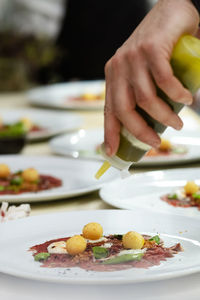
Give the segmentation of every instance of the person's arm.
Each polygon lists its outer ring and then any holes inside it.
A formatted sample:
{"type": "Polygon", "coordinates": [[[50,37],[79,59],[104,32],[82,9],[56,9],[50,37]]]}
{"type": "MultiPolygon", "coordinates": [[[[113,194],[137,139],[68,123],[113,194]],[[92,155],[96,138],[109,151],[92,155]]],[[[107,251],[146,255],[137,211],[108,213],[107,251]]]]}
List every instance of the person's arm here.
{"type": "Polygon", "coordinates": [[[197,10],[190,0],[160,0],[147,15],[126,42],[117,50],[115,54],[107,63],[105,67],[106,85],[105,124],[105,143],[107,155],[114,155],[118,149],[120,128],[122,125],[126,127],[130,133],[140,140],[154,147],[159,146],[160,142],[160,138],[155,132],[138,113],[135,109],[137,105],[145,111],[152,117],[161,123],[179,130],[182,126],[182,121],[170,108],[164,101],[157,96],[155,84],[170,98],[174,101],[186,104],[191,104],[193,100],[189,91],[185,89],[174,75],[169,62],[173,48],[180,36],[184,34],[190,34],[195,35],[198,29],[199,19],[199,15],[197,10]]]}

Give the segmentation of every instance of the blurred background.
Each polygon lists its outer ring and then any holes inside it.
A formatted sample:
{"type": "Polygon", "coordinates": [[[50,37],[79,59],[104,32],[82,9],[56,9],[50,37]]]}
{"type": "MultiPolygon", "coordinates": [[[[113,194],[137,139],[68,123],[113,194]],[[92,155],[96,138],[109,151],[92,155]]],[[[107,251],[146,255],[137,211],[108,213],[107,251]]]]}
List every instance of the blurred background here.
{"type": "Polygon", "coordinates": [[[20,91],[38,85],[48,84],[72,80],[83,80],[104,79],[104,64],[115,52],[118,47],[124,42],[148,11],[156,1],[152,0],[129,1],[107,0],[96,1],[90,0],[10,0],[0,0],[0,91],[20,91]]]}
{"type": "MultiPolygon", "coordinates": [[[[23,91],[35,86],[77,80],[85,80],[104,79],[104,66],[107,60],[114,54],[116,50],[127,38],[156,2],[156,0],[144,0],[136,1],[128,0],[124,1],[116,0],[103,0],[99,1],[85,0],[0,0],[0,92],[15,91],[23,91]]],[[[199,96],[197,96],[196,101],[193,107],[197,112],[200,112],[199,96]]]]}
{"type": "Polygon", "coordinates": [[[56,75],[56,71],[54,67],[58,58],[58,49],[56,43],[56,39],[60,29],[64,13],[65,1],[63,0],[0,0],[0,91],[9,91],[24,90],[31,86],[59,80],[56,75]]]}

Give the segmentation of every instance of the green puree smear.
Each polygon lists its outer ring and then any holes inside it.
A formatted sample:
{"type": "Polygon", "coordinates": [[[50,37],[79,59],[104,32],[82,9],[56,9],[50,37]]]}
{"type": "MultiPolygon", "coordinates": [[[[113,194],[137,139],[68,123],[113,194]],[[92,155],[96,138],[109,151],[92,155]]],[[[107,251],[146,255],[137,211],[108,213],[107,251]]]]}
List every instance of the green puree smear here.
{"type": "Polygon", "coordinates": [[[105,264],[118,264],[131,261],[140,261],[142,258],[144,254],[142,253],[139,253],[135,254],[126,254],[114,257],[106,260],[101,263],[105,264]]]}
{"type": "Polygon", "coordinates": [[[0,191],[4,191],[5,189],[5,187],[1,185],[0,186],[0,191]]]}
{"type": "Polygon", "coordinates": [[[38,254],[34,256],[34,260],[37,261],[45,260],[51,255],[49,253],[45,252],[40,252],[42,253],[38,253],[38,254]]]}
{"type": "Polygon", "coordinates": [[[97,247],[93,247],[92,250],[95,258],[98,259],[104,258],[108,256],[109,251],[105,248],[104,247],[100,247],[96,246],[97,247]]]}
{"type": "Polygon", "coordinates": [[[200,199],[200,194],[199,193],[195,193],[191,195],[193,196],[192,197],[196,199],[200,199]]]}
{"type": "Polygon", "coordinates": [[[170,194],[169,196],[168,194],[168,199],[178,199],[178,198],[177,194],[170,194]]]}

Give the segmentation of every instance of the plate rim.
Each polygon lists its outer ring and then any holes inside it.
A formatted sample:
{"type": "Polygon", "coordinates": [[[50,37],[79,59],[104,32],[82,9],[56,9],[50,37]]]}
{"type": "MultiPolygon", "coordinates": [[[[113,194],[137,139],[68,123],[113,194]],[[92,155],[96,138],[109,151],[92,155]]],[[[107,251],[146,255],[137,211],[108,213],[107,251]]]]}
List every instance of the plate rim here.
{"type": "Polygon", "coordinates": [[[81,130],[84,130],[86,133],[86,135],[89,131],[89,134],[103,132],[103,128],[99,127],[95,128],[88,128],[86,129],[82,128],[74,132],[71,132],[65,133],[61,135],[53,137],[49,142],[49,145],[52,152],[58,155],[69,157],[77,159],[84,159],[90,160],[101,161],[101,163],[104,159],[101,155],[95,154],[95,151],[93,156],[89,156],[80,154],[79,155],[78,157],[73,156],[72,152],[74,151],[75,152],[77,150],[67,150],[68,153],[65,153],[61,151],[57,151],[56,148],[59,147],[55,145],[56,141],[65,138],[67,138],[69,143],[69,139],[74,136],[78,135],[81,130]]]}
{"type": "MultiPolygon", "coordinates": [[[[63,277],[59,277],[59,280],[54,277],[50,278],[45,278],[38,274],[38,276],[28,274],[27,278],[27,272],[22,272],[20,276],[17,271],[13,271],[12,272],[13,268],[7,268],[6,272],[0,265],[0,272],[9,275],[14,276],[18,278],[22,278],[26,279],[39,281],[44,282],[50,282],[70,284],[91,285],[100,285],[127,284],[131,283],[133,284],[138,283],[158,281],[169,279],[177,278],[200,272],[200,265],[195,267],[190,267],[185,270],[181,270],[176,272],[171,271],[165,274],[157,274],[152,277],[144,279],[138,279],[134,280],[130,278],[128,279],[121,276],[120,278],[116,279],[106,278],[104,279],[100,278],[92,279],[88,280],[83,278],[76,279],[72,278],[67,278],[67,280],[63,277]]],[[[94,211],[91,210],[79,210],[75,211],[71,211],[48,213],[40,215],[36,215],[21,219],[16,220],[12,220],[8,222],[4,223],[0,223],[0,229],[7,226],[11,225],[15,226],[16,223],[26,221],[24,222],[29,222],[46,217],[46,216],[50,218],[53,216],[57,216],[73,214],[90,214],[94,211]]],[[[126,209],[121,210],[117,209],[102,209],[100,210],[95,210],[95,212],[102,213],[107,213],[109,214],[125,212],[131,213],[133,211],[126,209]]],[[[190,217],[177,216],[180,219],[187,219],[193,221],[195,221],[190,217]]],[[[167,214],[163,213],[159,213],[160,214],[167,217],[167,214]]],[[[149,209],[144,209],[147,213],[149,209]]],[[[177,221],[177,217],[175,214],[174,216],[177,221]]],[[[159,214],[154,212],[154,215],[159,214]]],[[[136,209],[142,211],[143,209],[136,209]]],[[[198,241],[200,243],[200,237],[198,241]]],[[[188,240],[192,240],[188,238],[188,240]]]]}
{"type": "MultiPolygon", "coordinates": [[[[136,177],[137,178],[145,176],[153,176],[153,174],[159,174],[159,172],[163,172],[164,174],[180,172],[180,171],[184,172],[188,170],[191,172],[195,170],[197,170],[196,172],[200,171],[200,166],[196,166],[198,167],[192,167],[186,168],[188,167],[182,168],[177,168],[156,170],[151,171],[141,172],[134,174],[132,174],[128,177],[123,179],[123,180],[127,180],[132,176],[136,177]]],[[[109,182],[98,191],[100,197],[105,203],[110,205],[116,208],[128,210],[133,210],[137,209],[136,207],[131,209],[119,204],[115,205],[112,201],[110,201],[109,197],[105,197],[104,190],[106,190],[111,184],[115,184],[116,186],[116,182],[120,182],[121,180],[121,178],[117,178],[111,182],[109,182]]],[[[165,214],[180,215],[175,212],[165,212],[165,214]]],[[[145,193],[141,195],[143,196],[147,195],[145,193]]],[[[187,218],[190,216],[182,216],[187,218]]],[[[196,217],[192,217],[192,219],[196,219],[196,217]]],[[[150,211],[152,209],[146,208],[150,211]]],[[[159,213],[163,213],[161,212],[159,211],[159,213]]]]}
{"type": "MultiPolygon", "coordinates": [[[[139,162],[135,163],[134,162],[134,167],[139,168],[145,168],[143,167],[149,168],[153,167],[170,165],[171,166],[181,165],[183,164],[185,165],[193,162],[200,161],[200,154],[196,154],[191,157],[179,156],[176,158],[172,159],[171,160],[169,156],[168,159],[162,159],[162,157],[157,157],[161,159],[159,160],[140,160],[139,162]]],[[[76,159],[82,159],[95,160],[102,161],[105,159],[104,158],[97,154],[96,155],[93,148],[94,155],[84,155],[80,153],[77,157],[73,156],[72,152],[80,152],[77,150],[72,150],[68,149],[67,152],[61,150],[61,151],[57,150],[58,146],[55,145],[57,139],[58,140],[66,137],[69,143],[70,136],[77,135],[78,135],[78,133],[81,129],[71,133],[66,133],[56,137],[52,138],[49,144],[50,147],[52,152],[56,154],[61,156],[72,157],[76,159]]],[[[83,129],[84,131],[90,135],[94,132],[94,133],[102,130],[104,129],[99,127],[100,128],[91,128],[83,129]]],[[[198,147],[198,145],[190,145],[182,143],[179,144],[182,145],[190,149],[190,147],[198,147]]],[[[195,136],[191,138],[193,139],[197,139],[200,144],[200,137],[195,136]]],[[[182,138],[182,136],[177,135],[179,134],[175,134],[173,135],[181,138],[182,138]]],[[[186,136],[184,136],[184,138],[190,138],[192,137],[186,136]]],[[[188,131],[187,134],[189,134],[188,131]]]]}
{"type": "MultiPolygon", "coordinates": [[[[5,195],[5,197],[0,197],[0,203],[5,201],[11,203],[23,203],[28,201],[29,202],[34,203],[48,201],[55,201],[66,198],[66,200],[74,197],[88,194],[92,192],[97,191],[106,183],[114,180],[117,175],[118,177],[119,171],[116,170],[107,181],[99,182],[98,180],[97,183],[91,186],[91,185],[86,188],[87,187],[81,188],[79,188],[78,191],[67,193],[63,191],[59,193],[59,195],[54,194],[52,195],[40,195],[39,196],[40,192],[37,193],[32,195],[32,196],[28,193],[21,194],[23,198],[20,198],[20,194],[18,195],[5,195]]],[[[96,165],[100,164],[100,162],[96,161],[86,160],[80,159],[82,160],[77,160],[72,158],[58,156],[44,155],[30,155],[16,154],[12,155],[7,154],[9,155],[1,155],[0,158],[2,161],[5,157],[7,160],[12,158],[15,159],[22,159],[29,160],[31,161],[32,159],[37,160],[48,160],[48,159],[56,161],[65,161],[66,165],[68,161],[76,165],[81,164],[79,163],[84,164],[84,165],[88,163],[96,165]]]]}
{"type": "Polygon", "coordinates": [[[35,94],[40,93],[52,88],[61,88],[66,85],[66,88],[73,85],[75,86],[80,84],[81,85],[87,85],[104,84],[106,80],[101,79],[97,80],[86,80],[70,82],[70,81],[66,82],[54,83],[55,84],[42,85],[38,87],[28,90],[25,95],[29,103],[36,106],[54,108],[65,110],[71,109],[74,110],[102,110],[104,106],[104,100],[102,104],[96,101],[95,104],[93,101],[93,105],[85,105],[81,104],[75,105],[68,103],[70,104],[62,104],[50,103],[50,104],[45,101],[41,101],[41,99],[36,99],[37,97],[35,99],[35,94]]]}
{"type": "MultiPolygon", "coordinates": [[[[50,115],[48,114],[54,115],[58,114],[58,117],[62,117],[64,120],[64,117],[69,117],[72,119],[73,117],[77,124],[76,126],[70,126],[70,128],[60,128],[60,130],[53,131],[49,130],[46,134],[42,134],[37,136],[31,136],[31,134],[27,134],[27,140],[31,142],[37,141],[45,139],[48,139],[64,133],[76,132],[83,124],[83,117],[77,113],[76,112],[58,111],[60,110],[54,111],[48,108],[47,110],[40,108],[16,108],[15,112],[18,114],[22,113],[26,114],[30,114],[42,113],[43,111],[45,118],[45,114],[50,115]]],[[[12,111],[7,108],[3,108],[0,114],[3,115],[14,113],[12,111]]]]}

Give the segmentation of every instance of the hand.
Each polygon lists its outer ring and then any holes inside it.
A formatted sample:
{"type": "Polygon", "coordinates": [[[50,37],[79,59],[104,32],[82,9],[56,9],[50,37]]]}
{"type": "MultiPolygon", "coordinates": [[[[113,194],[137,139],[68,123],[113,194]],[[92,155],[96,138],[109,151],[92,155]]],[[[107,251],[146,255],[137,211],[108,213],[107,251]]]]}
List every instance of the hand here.
{"type": "Polygon", "coordinates": [[[135,109],[136,105],[140,107],[152,117],[164,125],[173,127],[178,130],[182,128],[182,121],[163,100],[157,97],[155,84],[170,98],[174,101],[188,104],[192,104],[192,95],[179,81],[174,75],[169,62],[173,48],[181,35],[186,34],[196,34],[199,22],[199,16],[197,11],[190,0],[160,0],[143,20],[126,42],[120,47],[112,58],[107,63],[105,67],[106,85],[105,124],[105,140],[106,154],[110,156],[115,154],[118,148],[120,136],[119,135],[121,125],[125,126],[136,138],[154,147],[160,146],[160,138],[152,128],[148,126],[146,122],[138,113],[135,109]]]}

